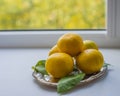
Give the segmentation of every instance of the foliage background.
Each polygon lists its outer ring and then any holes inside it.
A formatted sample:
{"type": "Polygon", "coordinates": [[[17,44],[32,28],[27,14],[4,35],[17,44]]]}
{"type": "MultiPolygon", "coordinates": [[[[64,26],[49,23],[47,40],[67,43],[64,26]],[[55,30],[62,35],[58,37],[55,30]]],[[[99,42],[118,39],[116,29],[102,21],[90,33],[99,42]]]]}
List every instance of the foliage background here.
{"type": "Polygon", "coordinates": [[[0,30],[9,30],[20,29],[105,29],[105,8],[106,8],[105,4],[105,0],[0,0],[0,30]]]}

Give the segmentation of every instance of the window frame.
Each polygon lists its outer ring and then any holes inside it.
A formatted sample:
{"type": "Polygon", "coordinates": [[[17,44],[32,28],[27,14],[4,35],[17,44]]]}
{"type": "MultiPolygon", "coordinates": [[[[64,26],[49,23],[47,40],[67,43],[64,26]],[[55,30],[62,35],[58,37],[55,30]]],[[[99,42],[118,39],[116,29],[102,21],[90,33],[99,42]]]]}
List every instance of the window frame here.
{"type": "Polygon", "coordinates": [[[66,31],[62,30],[56,31],[58,30],[48,31],[50,30],[44,31],[36,31],[32,30],[26,31],[22,30],[24,31],[1,31],[0,34],[0,48],[40,48],[51,47],[55,44],[56,44],[57,39],[62,35],[67,32],[74,32],[79,34],[83,37],[83,41],[85,39],[89,39],[93,40],[97,43],[99,47],[120,47],[119,43],[120,41],[120,39],[118,38],[120,35],[118,31],[119,28],[120,27],[115,25],[120,25],[120,22],[116,22],[119,18],[120,20],[120,13],[118,13],[118,8],[120,8],[118,5],[120,1],[118,0],[107,0],[107,11],[106,9],[107,15],[107,21],[106,19],[107,25],[107,30],[91,30],[93,31],[88,30],[87,29],[85,33],[83,30],[72,31],[74,30],[68,30],[66,31]]]}

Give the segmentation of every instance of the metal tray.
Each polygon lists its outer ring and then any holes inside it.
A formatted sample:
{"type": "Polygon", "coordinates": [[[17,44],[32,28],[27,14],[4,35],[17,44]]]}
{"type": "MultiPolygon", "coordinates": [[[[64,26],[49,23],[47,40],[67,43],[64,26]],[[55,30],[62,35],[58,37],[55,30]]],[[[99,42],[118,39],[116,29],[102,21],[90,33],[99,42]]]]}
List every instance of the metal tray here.
{"type": "MultiPolygon", "coordinates": [[[[56,87],[57,87],[57,85],[58,83],[51,82],[49,81],[50,77],[47,75],[43,75],[40,73],[38,73],[34,71],[32,74],[32,75],[38,82],[47,86],[56,87]]],[[[81,81],[80,81],[78,85],[81,86],[89,83],[104,76],[107,71],[107,67],[102,67],[100,71],[100,72],[97,73],[89,76],[84,79],[81,81]]]]}

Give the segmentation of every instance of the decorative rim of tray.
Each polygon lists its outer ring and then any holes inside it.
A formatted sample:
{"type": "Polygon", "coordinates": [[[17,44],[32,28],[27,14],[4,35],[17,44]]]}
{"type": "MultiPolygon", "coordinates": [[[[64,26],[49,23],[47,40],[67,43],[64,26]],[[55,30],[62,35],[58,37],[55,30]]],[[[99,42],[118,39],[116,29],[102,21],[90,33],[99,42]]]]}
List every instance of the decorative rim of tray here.
{"type": "MultiPolygon", "coordinates": [[[[49,81],[50,77],[47,75],[42,75],[42,74],[35,71],[32,73],[32,76],[40,83],[44,85],[50,86],[53,87],[57,87],[57,85],[58,83],[51,82],[49,81]]],[[[90,76],[89,76],[81,81],[80,82],[78,85],[80,86],[83,85],[87,84],[99,78],[104,76],[107,71],[107,67],[102,67],[100,71],[100,72],[97,73],[90,76]]]]}

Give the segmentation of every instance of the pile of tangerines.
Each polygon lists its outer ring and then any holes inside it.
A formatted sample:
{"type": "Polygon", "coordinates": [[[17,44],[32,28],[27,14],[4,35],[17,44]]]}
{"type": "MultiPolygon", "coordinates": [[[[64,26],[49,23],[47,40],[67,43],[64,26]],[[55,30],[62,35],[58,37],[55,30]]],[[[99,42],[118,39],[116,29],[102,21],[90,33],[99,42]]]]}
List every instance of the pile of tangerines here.
{"type": "Polygon", "coordinates": [[[99,72],[102,67],[104,63],[104,59],[102,54],[99,49],[97,45],[94,41],[90,40],[83,40],[81,36],[79,34],[73,33],[67,33],[58,38],[58,39],[56,43],[50,50],[48,55],[49,55],[47,59],[45,64],[45,68],[49,75],[53,77],[54,78],[60,78],[64,77],[68,75],[73,71],[75,65],[80,71],[81,71],[85,73],[86,74],[92,74],[98,72],[99,72]]]}

